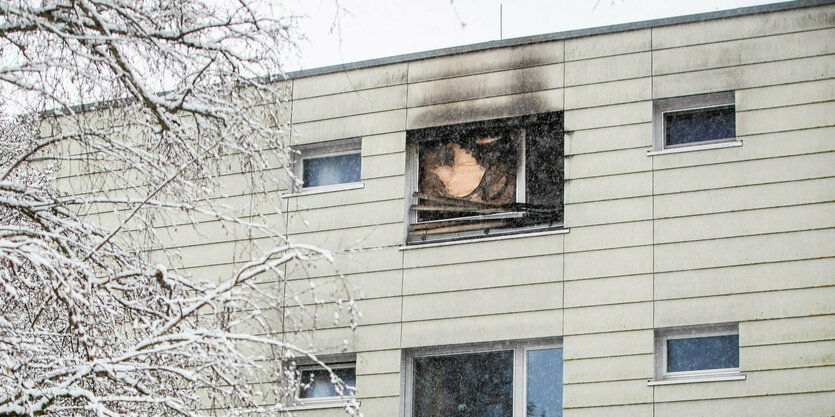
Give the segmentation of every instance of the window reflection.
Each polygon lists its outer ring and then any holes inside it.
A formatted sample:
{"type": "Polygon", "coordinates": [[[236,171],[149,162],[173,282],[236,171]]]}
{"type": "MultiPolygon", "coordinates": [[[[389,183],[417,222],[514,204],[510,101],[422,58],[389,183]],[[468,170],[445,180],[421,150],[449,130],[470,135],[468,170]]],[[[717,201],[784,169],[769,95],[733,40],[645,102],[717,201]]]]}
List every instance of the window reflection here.
{"type": "Polygon", "coordinates": [[[542,349],[527,351],[527,392],[526,417],[555,417],[562,416],[562,398],[563,354],[562,349],[542,349]]]}
{"type": "Polygon", "coordinates": [[[739,343],[737,334],[729,335],[674,339],[667,339],[667,372],[676,372],[711,369],[739,368],[739,343]]]}

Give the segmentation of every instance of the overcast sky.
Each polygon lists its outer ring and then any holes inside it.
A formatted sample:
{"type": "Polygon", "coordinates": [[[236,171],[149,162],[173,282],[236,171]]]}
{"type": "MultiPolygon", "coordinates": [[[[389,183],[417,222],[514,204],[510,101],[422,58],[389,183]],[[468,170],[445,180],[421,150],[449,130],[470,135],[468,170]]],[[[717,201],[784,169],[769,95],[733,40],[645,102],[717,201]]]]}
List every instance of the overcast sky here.
{"type": "Polygon", "coordinates": [[[510,38],[578,29],[735,8],[776,2],[765,0],[510,0],[392,0],[338,0],[339,5],[348,12],[337,15],[335,0],[288,0],[299,13],[307,16],[301,27],[309,39],[302,47],[300,61],[286,69],[312,68],[500,39],[500,4],[502,11],[501,38],[510,38]]]}

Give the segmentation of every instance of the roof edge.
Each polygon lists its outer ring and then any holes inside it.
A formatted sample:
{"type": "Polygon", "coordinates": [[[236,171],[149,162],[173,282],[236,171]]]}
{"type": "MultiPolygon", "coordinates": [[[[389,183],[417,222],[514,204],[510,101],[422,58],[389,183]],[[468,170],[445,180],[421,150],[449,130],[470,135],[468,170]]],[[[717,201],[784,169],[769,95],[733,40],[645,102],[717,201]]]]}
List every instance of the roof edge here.
{"type": "Polygon", "coordinates": [[[590,36],[704,21],[805,8],[833,4],[835,0],[795,0],[784,2],[753,6],[688,15],[670,17],[574,30],[477,43],[385,57],[288,72],[285,75],[287,80],[374,67],[458,54],[506,47],[510,47],[590,36]]]}

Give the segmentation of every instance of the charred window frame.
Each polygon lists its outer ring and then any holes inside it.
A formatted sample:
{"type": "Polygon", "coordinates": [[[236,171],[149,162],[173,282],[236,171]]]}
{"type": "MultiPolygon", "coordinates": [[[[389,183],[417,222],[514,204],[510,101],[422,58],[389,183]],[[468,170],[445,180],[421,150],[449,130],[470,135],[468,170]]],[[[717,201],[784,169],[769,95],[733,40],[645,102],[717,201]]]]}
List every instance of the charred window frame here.
{"type": "Polygon", "coordinates": [[[563,220],[563,120],[561,112],[542,114],[414,130],[407,132],[407,208],[408,212],[407,243],[415,244],[457,239],[506,234],[561,227],[563,220]]]}

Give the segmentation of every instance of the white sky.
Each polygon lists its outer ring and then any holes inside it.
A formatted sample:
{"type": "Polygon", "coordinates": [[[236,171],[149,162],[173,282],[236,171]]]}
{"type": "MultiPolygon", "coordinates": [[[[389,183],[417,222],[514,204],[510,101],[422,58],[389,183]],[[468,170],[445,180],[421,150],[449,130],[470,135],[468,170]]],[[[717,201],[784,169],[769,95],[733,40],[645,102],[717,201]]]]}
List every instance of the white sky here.
{"type": "Polygon", "coordinates": [[[307,17],[300,26],[308,38],[301,50],[300,64],[290,65],[287,70],[312,68],[500,39],[499,9],[502,4],[503,16],[502,34],[504,39],[532,35],[699,13],[776,2],[766,0],[512,0],[395,0],[285,0],[307,17]],[[348,12],[338,15],[338,25],[334,27],[337,3],[348,12]]]}

